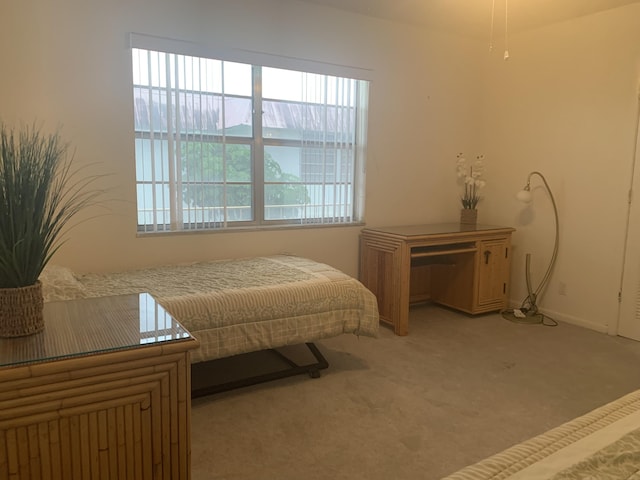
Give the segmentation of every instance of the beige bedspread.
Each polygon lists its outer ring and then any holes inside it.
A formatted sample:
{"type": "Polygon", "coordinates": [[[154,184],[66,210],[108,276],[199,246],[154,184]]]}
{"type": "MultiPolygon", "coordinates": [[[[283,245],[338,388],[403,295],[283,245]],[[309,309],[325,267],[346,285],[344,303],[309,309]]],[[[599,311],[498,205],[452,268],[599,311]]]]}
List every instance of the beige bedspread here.
{"type": "Polygon", "coordinates": [[[198,362],[248,352],[314,341],[344,333],[377,337],[378,327],[378,311],[375,296],[357,280],[327,265],[295,256],[279,255],[275,256],[217,261],[176,266],[166,266],[102,275],[94,274],[75,276],[77,283],[61,288],[62,281],[55,274],[43,275],[45,301],[64,299],[148,292],[194,335],[200,342],[200,347],[192,355],[192,362],[198,362]]]}
{"type": "Polygon", "coordinates": [[[517,445],[449,476],[443,480],[640,480],[640,391],[636,391],[537,437],[517,445]]]}

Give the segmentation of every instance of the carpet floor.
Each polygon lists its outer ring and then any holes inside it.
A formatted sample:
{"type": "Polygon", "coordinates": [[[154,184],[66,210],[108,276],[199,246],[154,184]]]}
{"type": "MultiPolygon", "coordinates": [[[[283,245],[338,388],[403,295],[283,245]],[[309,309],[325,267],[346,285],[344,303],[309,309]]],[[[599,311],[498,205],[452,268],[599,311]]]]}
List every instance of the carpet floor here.
{"type": "Polygon", "coordinates": [[[495,314],[472,317],[432,305],[411,308],[409,336],[396,337],[389,328],[381,327],[379,339],[343,335],[316,343],[330,364],[317,380],[303,375],[195,399],[192,403],[192,476],[193,480],[408,479],[434,480],[583,414],[640,387],[640,343],[562,323],[556,327],[514,324],[495,314]]]}

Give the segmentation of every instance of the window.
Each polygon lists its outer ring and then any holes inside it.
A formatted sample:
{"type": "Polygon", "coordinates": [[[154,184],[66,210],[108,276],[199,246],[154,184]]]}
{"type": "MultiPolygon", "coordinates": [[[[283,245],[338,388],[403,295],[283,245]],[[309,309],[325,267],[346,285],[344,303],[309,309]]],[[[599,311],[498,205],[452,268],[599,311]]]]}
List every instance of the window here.
{"type": "Polygon", "coordinates": [[[139,48],[132,48],[138,230],[142,232],[172,231],[292,225],[347,224],[361,221],[368,81],[139,48]]]}

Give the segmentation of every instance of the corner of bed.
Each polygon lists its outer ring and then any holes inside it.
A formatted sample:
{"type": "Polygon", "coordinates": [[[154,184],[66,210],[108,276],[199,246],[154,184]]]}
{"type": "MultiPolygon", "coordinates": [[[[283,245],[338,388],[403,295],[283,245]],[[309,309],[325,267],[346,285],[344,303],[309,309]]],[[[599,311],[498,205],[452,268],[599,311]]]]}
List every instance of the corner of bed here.
{"type": "Polygon", "coordinates": [[[441,480],[575,480],[580,479],[609,480],[632,479],[640,478],[640,390],[625,395],[618,399],[564,424],[450,475],[441,480]]]}

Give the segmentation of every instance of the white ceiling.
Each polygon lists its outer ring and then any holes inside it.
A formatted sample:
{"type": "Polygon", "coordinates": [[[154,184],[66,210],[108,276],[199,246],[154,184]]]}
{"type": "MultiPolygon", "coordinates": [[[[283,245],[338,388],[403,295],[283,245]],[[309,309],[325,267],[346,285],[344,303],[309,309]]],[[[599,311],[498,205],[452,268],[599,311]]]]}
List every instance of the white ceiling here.
{"type": "Polygon", "coordinates": [[[505,7],[508,1],[508,28],[510,33],[558,22],[634,3],[640,2],[640,0],[301,0],[311,3],[319,4],[374,17],[406,23],[421,25],[458,34],[477,37],[487,36],[490,32],[493,6],[495,1],[494,19],[496,31],[503,31],[505,22],[505,7]]]}

